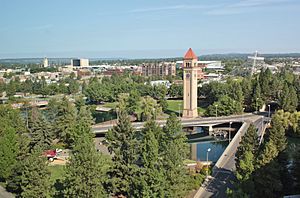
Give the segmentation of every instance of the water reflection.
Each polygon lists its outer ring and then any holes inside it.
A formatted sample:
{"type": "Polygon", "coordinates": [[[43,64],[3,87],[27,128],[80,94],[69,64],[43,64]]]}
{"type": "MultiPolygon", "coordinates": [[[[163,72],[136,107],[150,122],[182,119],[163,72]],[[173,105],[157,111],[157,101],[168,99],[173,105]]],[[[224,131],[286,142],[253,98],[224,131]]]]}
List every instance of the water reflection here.
{"type": "Polygon", "coordinates": [[[212,149],[209,153],[208,158],[209,161],[216,162],[222,154],[226,148],[228,144],[228,139],[219,138],[215,138],[211,136],[208,136],[208,134],[205,130],[200,127],[197,127],[196,131],[198,132],[194,134],[189,136],[190,149],[191,153],[191,159],[197,161],[206,161],[206,157],[208,148],[212,149]]]}
{"type": "Polygon", "coordinates": [[[228,141],[226,140],[222,140],[224,141],[207,142],[195,143],[190,144],[191,146],[191,156],[192,160],[201,161],[206,161],[206,156],[208,148],[211,148],[211,151],[209,152],[208,159],[210,161],[216,162],[222,154],[226,148],[228,144],[228,141]]]}

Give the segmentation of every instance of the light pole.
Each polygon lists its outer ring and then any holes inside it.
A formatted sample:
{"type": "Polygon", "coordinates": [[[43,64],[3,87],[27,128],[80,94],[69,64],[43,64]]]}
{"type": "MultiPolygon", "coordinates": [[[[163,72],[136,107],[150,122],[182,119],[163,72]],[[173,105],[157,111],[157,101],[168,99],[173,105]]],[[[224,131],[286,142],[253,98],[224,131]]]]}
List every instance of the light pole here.
{"type": "Polygon", "coordinates": [[[264,117],[262,117],[261,120],[262,120],[261,123],[262,123],[261,128],[261,135],[263,133],[264,123],[264,117]]]}
{"type": "Polygon", "coordinates": [[[116,108],[117,120],[119,119],[119,108],[116,108]]]}
{"type": "Polygon", "coordinates": [[[258,114],[259,110],[258,103],[259,98],[256,98],[256,106],[257,110],[256,108],[258,114]]]}
{"type": "Polygon", "coordinates": [[[230,122],[229,125],[229,144],[231,140],[231,128],[232,122],[230,122]]]}
{"type": "Polygon", "coordinates": [[[206,157],[207,165],[206,176],[208,176],[208,166],[209,168],[208,163],[208,155],[211,150],[211,148],[208,148],[207,151],[207,157],[206,155],[207,159],[206,157]]]}
{"type": "Polygon", "coordinates": [[[269,119],[270,117],[270,103],[268,106],[268,111],[269,109],[268,114],[269,119]]]}

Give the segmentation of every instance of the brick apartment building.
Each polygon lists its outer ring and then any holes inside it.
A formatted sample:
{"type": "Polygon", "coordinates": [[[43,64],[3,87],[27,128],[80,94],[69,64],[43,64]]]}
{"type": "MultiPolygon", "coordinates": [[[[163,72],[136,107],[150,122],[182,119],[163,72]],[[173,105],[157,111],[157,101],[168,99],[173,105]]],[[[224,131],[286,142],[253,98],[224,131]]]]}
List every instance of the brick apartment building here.
{"type": "Polygon", "coordinates": [[[174,62],[160,62],[158,63],[144,63],[141,67],[143,77],[144,76],[175,76],[176,74],[176,63],[174,62]]]}

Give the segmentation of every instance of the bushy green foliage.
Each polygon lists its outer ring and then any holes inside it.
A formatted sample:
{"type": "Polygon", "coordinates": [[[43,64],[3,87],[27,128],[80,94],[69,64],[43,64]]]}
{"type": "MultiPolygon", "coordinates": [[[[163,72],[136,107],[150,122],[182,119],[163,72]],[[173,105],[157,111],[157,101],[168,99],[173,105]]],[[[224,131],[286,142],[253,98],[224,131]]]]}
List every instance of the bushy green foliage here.
{"type": "Polygon", "coordinates": [[[18,111],[13,109],[9,106],[7,105],[0,105],[0,180],[5,180],[12,174],[14,165],[17,163],[16,158],[19,152],[19,147],[18,142],[19,134],[21,134],[24,130],[24,125],[18,111]]]}
{"type": "Polygon", "coordinates": [[[12,173],[13,168],[16,163],[16,159],[18,152],[18,148],[16,130],[12,127],[8,125],[3,121],[5,120],[0,119],[0,180],[2,179],[6,180],[12,173]]]}
{"type": "Polygon", "coordinates": [[[74,128],[76,124],[76,110],[72,103],[65,97],[58,106],[57,113],[55,120],[56,136],[70,147],[72,147],[73,144],[75,139],[76,133],[74,128]]]}
{"type": "Polygon", "coordinates": [[[182,161],[187,157],[187,147],[186,138],[182,131],[180,122],[175,115],[171,115],[163,129],[157,125],[153,119],[148,120],[144,129],[140,132],[136,132],[132,127],[125,111],[119,112],[119,120],[117,126],[108,132],[107,136],[110,151],[114,153],[113,164],[108,173],[109,177],[108,188],[109,192],[116,196],[139,197],[183,197],[190,188],[188,182],[190,181],[182,161]]]}
{"type": "Polygon", "coordinates": [[[131,196],[133,190],[134,182],[134,178],[137,172],[138,150],[138,141],[136,132],[131,125],[130,120],[126,112],[122,111],[119,113],[119,117],[117,125],[113,127],[113,129],[109,130],[106,136],[106,138],[109,143],[108,147],[109,151],[113,154],[113,163],[108,172],[109,179],[108,184],[108,191],[114,195],[118,195],[131,196]]]}
{"type": "Polygon", "coordinates": [[[77,130],[80,135],[80,138],[76,139],[74,148],[71,155],[70,160],[66,168],[66,177],[64,183],[64,197],[71,197],[69,198],[78,197],[87,197],[85,198],[94,197],[108,197],[103,187],[106,178],[105,173],[107,167],[106,161],[102,155],[96,151],[93,140],[90,134],[90,129],[83,127],[78,126],[77,130]]]}
{"type": "Polygon", "coordinates": [[[40,147],[45,149],[49,149],[54,137],[53,129],[50,124],[46,119],[42,113],[36,108],[33,108],[31,112],[30,118],[29,121],[29,125],[28,125],[31,137],[31,147],[39,146],[40,147]]]}
{"type": "Polygon", "coordinates": [[[240,102],[236,101],[228,96],[226,95],[224,96],[223,96],[217,101],[210,105],[207,110],[206,113],[208,116],[226,116],[234,114],[238,114],[242,113],[243,110],[240,102]]]}
{"type": "Polygon", "coordinates": [[[50,189],[51,189],[49,180],[50,176],[47,165],[47,158],[43,157],[41,157],[42,151],[39,147],[35,147],[33,151],[21,162],[22,164],[21,169],[22,167],[21,185],[20,183],[21,189],[21,197],[37,197],[46,198],[51,197],[51,193],[50,189]]]}

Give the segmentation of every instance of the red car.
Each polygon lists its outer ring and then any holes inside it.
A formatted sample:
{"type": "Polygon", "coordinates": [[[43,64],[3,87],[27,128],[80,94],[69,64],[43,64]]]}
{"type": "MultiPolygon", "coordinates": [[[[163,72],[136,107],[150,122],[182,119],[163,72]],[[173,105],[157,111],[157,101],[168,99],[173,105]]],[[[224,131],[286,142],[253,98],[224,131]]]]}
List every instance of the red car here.
{"type": "Polygon", "coordinates": [[[48,158],[49,161],[52,162],[55,160],[53,159],[57,159],[58,152],[59,153],[63,150],[59,149],[55,149],[57,150],[48,150],[44,151],[43,155],[48,158]]]}

